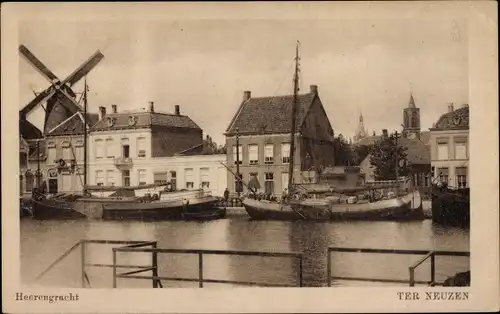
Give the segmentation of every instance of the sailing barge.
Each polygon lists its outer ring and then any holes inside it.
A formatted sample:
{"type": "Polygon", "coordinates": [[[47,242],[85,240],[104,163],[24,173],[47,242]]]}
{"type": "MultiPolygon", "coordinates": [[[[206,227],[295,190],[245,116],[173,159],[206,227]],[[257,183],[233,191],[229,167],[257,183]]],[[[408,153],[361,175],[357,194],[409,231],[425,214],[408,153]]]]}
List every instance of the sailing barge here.
{"type": "MultiPolygon", "coordinates": [[[[396,191],[394,197],[387,196],[379,199],[361,200],[356,196],[347,196],[341,191],[334,196],[318,198],[312,198],[310,193],[299,193],[298,184],[294,184],[293,178],[295,170],[294,156],[295,152],[295,134],[299,104],[298,87],[299,64],[298,45],[297,45],[295,61],[295,68],[290,129],[290,150],[288,175],[288,194],[281,203],[260,198],[256,196],[253,188],[249,186],[249,190],[253,192],[253,196],[244,199],[242,203],[249,216],[253,219],[260,220],[315,220],[319,221],[342,220],[421,220],[425,218],[422,208],[422,202],[419,191],[413,191],[400,194],[396,191]]],[[[323,189],[319,189],[316,194],[326,193],[332,189],[326,185],[323,189]]],[[[242,182],[241,177],[238,172],[234,177],[242,182]]],[[[396,178],[398,177],[397,172],[398,161],[396,165],[396,178]]],[[[361,190],[369,190],[362,186],[361,190]]],[[[310,156],[314,159],[314,152],[310,156]]]]}

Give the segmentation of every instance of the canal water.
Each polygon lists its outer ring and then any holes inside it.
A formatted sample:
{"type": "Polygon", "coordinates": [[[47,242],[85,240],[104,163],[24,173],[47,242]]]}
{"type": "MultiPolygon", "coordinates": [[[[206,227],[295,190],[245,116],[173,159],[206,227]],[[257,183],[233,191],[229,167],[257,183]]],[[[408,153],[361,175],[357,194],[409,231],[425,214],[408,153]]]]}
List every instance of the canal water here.
{"type": "MultiPolygon", "coordinates": [[[[206,222],[165,221],[159,222],[77,221],[38,221],[31,219],[21,219],[21,270],[23,283],[36,286],[81,287],[81,262],[80,249],[73,252],[38,281],[33,280],[56,259],[81,239],[128,240],[158,241],[159,248],[232,250],[303,253],[303,286],[326,286],[327,270],[327,247],[344,247],[390,249],[441,250],[469,251],[469,234],[467,230],[437,226],[429,220],[414,222],[340,222],[322,223],[302,221],[294,222],[264,221],[251,221],[242,213],[233,214],[224,219],[206,222]]],[[[294,285],[298,284],[299,263],[292,258],[233,256],[207,256],[203,258],[204,265],[203,278],[212,279],[294,285]]],[[[408,280],[408,267],[423,256],[332,252],[332,276],[408,280]]],[[[198,278],[198,256],[182,254],[160,254],[158,258],[159,276],[190,278],[198,278]]],[[[465,257],[436,257],[436,279],[441,281],[457,272],[469,270],[469,260],[465,257]]],[[[86,255],[87,263],[112,264],[112,245],[89,244],[86,255]]],[[[112,288],[112,270],[108,268],[88,268],[87,273],[92,288],[112,288]]],[[[117,263],[123,265],[151,265],[151,253],[117,253],[117,263]]],[[[118,278],[117,288],[143,288],[152,287],[151,280],[129,279],[118,278]]],[[[424,262],[417,270],[415,279],[425,281],[430,279],[430,262],[424,262]]],[[[381,284],[373,282],[334,280],[332,286],[372,286],[381,284]]],[[[162,281],[164,287],[198,287],[198,282],[162,281]]],[[[228,284],[205,284],[206,287],[235,287],[228,284]]],[[[140,275],[151,275],[150,271],[140,275]]]]}

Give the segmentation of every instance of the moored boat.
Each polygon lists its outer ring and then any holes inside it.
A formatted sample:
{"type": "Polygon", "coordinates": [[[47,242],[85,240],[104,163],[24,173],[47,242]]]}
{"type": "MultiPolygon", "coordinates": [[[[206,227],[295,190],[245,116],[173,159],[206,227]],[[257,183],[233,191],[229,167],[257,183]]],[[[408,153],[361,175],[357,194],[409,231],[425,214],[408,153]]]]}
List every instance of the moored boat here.
{"type": "Polygon", "coordinates": [[[469,188],[456,189],[452,189],[446,186],[441,186],[433,185],[432,190],[432,221],[437,224],[461,227],[466,228],[470,228],[470,192],[469,188]]]}
{"type": "Polygon", "coordinates": [[[415,191],[400,197],[387,198],[371,202],[367,200],[357,200],[356,197],[345,197],[343,200],[342,197],[328,197],[324,199],[309,199],[292,202],[291,206],[298,212],[308,220],[316,220],[320,221],[335,220],[394,220],[398,221],[403,220],[424,220],[424,216],[421,197],[419,192],[415,191]]]}
{"type": "Polygon", "coordinates": [[[281,203],[264,200],[258,200],[248,197],[243,199],[242,203],[246,211],[251,218],[255,220],[297,220],[304,219],[299,212],[298,212],[288,204],[281,204],[281,203]]]}

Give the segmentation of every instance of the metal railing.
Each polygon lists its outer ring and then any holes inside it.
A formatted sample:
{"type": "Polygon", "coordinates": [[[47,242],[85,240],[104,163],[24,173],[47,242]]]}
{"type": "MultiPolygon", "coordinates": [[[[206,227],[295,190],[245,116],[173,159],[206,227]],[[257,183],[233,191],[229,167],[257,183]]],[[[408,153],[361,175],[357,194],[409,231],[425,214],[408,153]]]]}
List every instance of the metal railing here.
{"type": "Polygon", "coordinates": [[[153,271],[153,275],[157,274],[157,263],[153,258],[152,265],[127,265],[105,264],[101,264],[87,263],[86,256],[87,245],[91,244],[112,245],[124,245],[123,248],[141,248],[149,246],[153,248],[157,247],[157,241],[138,241],[116,240],[80,240],[48,266],[44,271],[37,276],[35,280],[38,281],[46,274],[69,255],[69,254],[74,251],[80,246],[81,262],[81,284],[82,288],[91,287],[90,280],[87,273],[87,267],[115,268],[132,268],[139,269],[137,272],[153,271]]]}
{"type": "Polygon", "coordinates": [[[117,278],[137,279],[152,280],[154,289],[158,287],[158,283],[162,280],[169,281],[198,282],[199,287],[203,289],[204,283],[213,283],[232,284],[256,286],[271,287],[290,287],[296,285],[266,283],[250,281],[243,281],[212,279],[208,279],[204,277],[204,264],[203,259],[204,255],[221,255],[244,256],[273,257],[278,257],[293,258],[299,260],[298,279],[298,286],[302,288],[303,282],[303,257],[301,253],[285,252],[269,252],[247,251],[225,250],[211,250],[189,249],[169,249],[153,248],[149,249],[145,248],[136,248],[128,247],[113,248],[113,265],[117,265],[117,252],[151,253],[153,257],[153,264],[155,269],[158,269],[157,264],[158,254],[189,254],[198,255],[198,278],[186,278],[176,277],[158,276],[157,272],[151,276],[136,275],[139,271],[134,271],[123,273],[117,273],[118,266],[113,268],[113,288],[117,288],[117,278]]]}
{"type": "Polygon", "coordinates": [[[48,266],[35,280],[38,281],[71,253],[80,247],[81,261],[81,288],[92,287],[87,272],[88,267],[112,268],[113,272],[113,288],[117,287],[117,278],[152,280],[152,284],[153,288],[163,288],[162,280],[171,281],[198,282],[201,289],[204,283],[217,283],[272,287],[289,287],[297,285],[285,284],[279,284],[256,282],[213,279],[204,278],[203,255],[222,255],[291,258],[299,261],[299,266],[297,274],[298,286],[302,288],[303,282],[303,257],[302,253],[286,252],[239,251],[233,250],[210,250],[188,249],[165,249],[157,248],[157,241],[133,241],[111,240],[80,240],[48,266]],[[198,255],[198,278],[183,278],[159,276],[158,254],[193,254],[198,255]],[[88,263],[86,256],[86,252],[88,244],[124,245],[112,248],[112,264],[106,264],[88,263]],[[117,264],[117,252],[140,253],[151,253],[151,265],[131,265],[117,264]],[[118,269],[133,269],[133,270],[121,273],[118,273],[118,269]],[[151,276],[141,275],[137,275],[146,272],[151,272],[151,276]]]}
{"type": "Polygon", "coordinates": [[[470,252],[462,251],[451,251],[429,250],[410,250],[388,249],[347,248],[335,247],[329,247],[327,253],[327,277],[328,287],[331,287],[332,279],[341,280],[363,281],[392,283],[407,283],[411,287],[415,286],[415,284],[424,284],[432,286],[441,285],[443,284],[436,282],[436,267],[435,256],[442,256],[470,257],[470,252]],[[423,257],[415,263],[409,267],[409,280],[388,279],[359,277],[342,277],[336,276],[332,277],[331,260],[331,252],[358,253],[392,254],[409,255],[423,255],[423,257]],[[423,264],[423,263],[430,258],[430,281],[419,281],[415,280],[415,272],[416,268],[423,264]]]}

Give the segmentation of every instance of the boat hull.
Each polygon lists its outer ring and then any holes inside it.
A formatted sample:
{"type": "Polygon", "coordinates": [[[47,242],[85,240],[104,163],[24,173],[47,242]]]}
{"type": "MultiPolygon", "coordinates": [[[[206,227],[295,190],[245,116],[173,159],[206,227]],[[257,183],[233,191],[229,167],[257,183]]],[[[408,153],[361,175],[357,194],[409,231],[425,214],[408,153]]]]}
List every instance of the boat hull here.
{"type": "Polygon", "coordinates": [[[445,188],[433,187],[432,194],[432,205],[431,209],[433,222],[437,224],[453,226],[465,228],[470,228],[470,205],[469,190],[467,189],[460,191],[453,191],[445,188]]]}
{"type": "Polygon", "coordinates": [[[33,218],[39,220],[51,220],[86,219],[85,215],[75,210],[74,205],[76,203],[69,201],[52,200],[46,199],[38,200],[32,199],[33,218]]]}
{"type": "Polygon", "coordinates": [[[256,220],[299,220],[303,218],[289,206],[281,204],[268,202],[259,201],[247,198],[243,200],[242,204],[251,219],[256,220]]]}
{"type": "Polygon", "coordinates": [[[308,220],[317,220],[321,221],[332,220],[370,220],[372,221],[381,220],[385,221],[390,220],[397,221],[420,220],[425,219],[420,195],[417,191],[415,194],[411,193],[402,197],[367,203],[339,204],[328,204],[327,200],[321,204],[320,202],[309,204],[306,202],[297,202],[291,205],[308,220]]]}
{"type": "Polygon", "coordinates": [[[183,200],[169,201],[158,201],[143,203],[123,203],[107,204],[103,205],[103,211],[102,218],[105,220],[175,220],[184,218],[183,213],[188,213],[190,218],[195,217],[197,213],[203,213],[207,214],[215,211],[218,199],[213,197],[204,197],[206,198],[192,199],[186,204],[183,200]]]}
{"type": "Polygon", "coordinates": [[[399,198],[398,198],[363,204],[332,204],[326,201],[309,202],[301,201],[292,202],[288,205],[255,200],[251,199],[245,199],[242,204],[251,218],[255,220],[301,220],[324,221],[353,220],[391,220],[398,221],[421,220],[425,219],[419,192],[399,198]]]}

